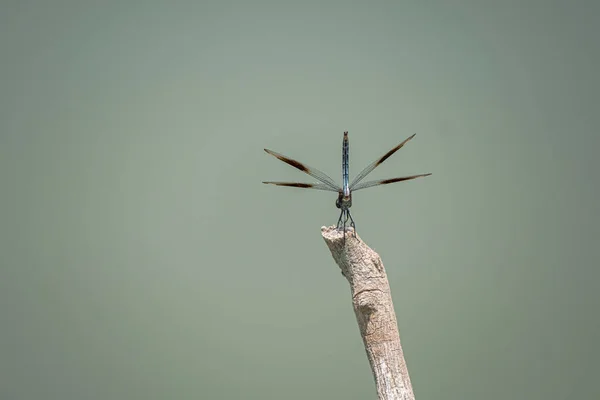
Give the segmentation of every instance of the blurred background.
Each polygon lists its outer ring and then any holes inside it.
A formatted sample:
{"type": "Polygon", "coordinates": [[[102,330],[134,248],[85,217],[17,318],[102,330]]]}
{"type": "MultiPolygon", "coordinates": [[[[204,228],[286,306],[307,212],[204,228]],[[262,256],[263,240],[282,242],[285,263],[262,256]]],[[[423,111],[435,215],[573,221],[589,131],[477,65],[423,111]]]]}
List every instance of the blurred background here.
{"type": "Polygon", "coordinates": [[[600,4],[592,1],[378,1],[374,2],[288,1],[114,1],[3,1],[0,17],[0,399],[376,399],[375,388],[352,309],[348,287],[321,237],[320,226],[336,224],[338,214],[333,193],[262,185],[261,180],[312,180],[263,152],[264,146],[314,166],[340,180],[342,132],[350,131],[351,176],[414,132],[418,136],[369,176],[381,179],[431,171],[432,177],[356,192],[352,211],[361,237],[381,255],[389,276],[406,359],[417,399],[599,399],[600,284],[599,125],[600,4]]]}

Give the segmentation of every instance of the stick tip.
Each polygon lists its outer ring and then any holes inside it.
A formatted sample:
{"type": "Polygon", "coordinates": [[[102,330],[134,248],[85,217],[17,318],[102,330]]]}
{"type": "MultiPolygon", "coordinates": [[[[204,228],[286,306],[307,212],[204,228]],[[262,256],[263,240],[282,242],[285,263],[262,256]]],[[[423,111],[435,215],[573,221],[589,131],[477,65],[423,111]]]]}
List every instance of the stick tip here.
{"type": "MultiPolygon", "coordinates": [[[[338,230],[336,224],[331,226],[322,226],[321,231],[323,238],[327,241],[333,243],[337,243],[344,244],[344,233],[342,230],[338,230]]],[[[353,241],[360,240],[352,227],[346,227],[345,238],[346,243],[353,240],[353,241]]]]}

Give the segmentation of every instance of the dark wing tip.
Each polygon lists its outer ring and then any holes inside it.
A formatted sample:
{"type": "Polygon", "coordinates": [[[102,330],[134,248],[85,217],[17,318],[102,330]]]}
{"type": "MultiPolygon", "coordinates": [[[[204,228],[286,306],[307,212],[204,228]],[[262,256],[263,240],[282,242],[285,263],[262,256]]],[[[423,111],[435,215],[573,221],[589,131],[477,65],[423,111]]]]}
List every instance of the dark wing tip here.
{"type": "Polygon", "coordinates": [[[264,184],[271,184],[279,186],[293,187],[302,188],[320,188],[316,185],[311,183],[307,183],[287,182],[281,182],[263,181],[264,184]]]}
{"type": "Polygon", "coordinates": [[[430,175],[431,175],[431,173],[427,173],[425,174],[421,174],[396,178],[384,179],[378,182],[381,184],[388,184],[392,183],[405,181],[415,179],[421,177],[426,177],[430,175]]]}

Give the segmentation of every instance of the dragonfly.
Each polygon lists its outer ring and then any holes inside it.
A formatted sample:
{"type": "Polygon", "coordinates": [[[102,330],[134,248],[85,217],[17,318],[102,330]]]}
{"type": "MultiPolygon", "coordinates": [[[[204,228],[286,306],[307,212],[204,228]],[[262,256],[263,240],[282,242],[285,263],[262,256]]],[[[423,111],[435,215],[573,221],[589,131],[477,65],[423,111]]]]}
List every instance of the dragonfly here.
{"type": "Polygon", "coordinates": [[[303,163],[268,149],[264,149],[267,153],[295,168],[309,175],[319,181],[319,183],[309,183],[287,182],[264,181],[263,184],[330,191],[339,193],[336,202],[336,207],[341,210],[336,228],[344,233],[343,239],[345,244],[346,232],[346,226],[349,220],[356,238],[356,225],[350,213],[350,208],[352,205],[352,192],[371,187],[406,181],[431,175],[431,173],[420,174],[393,178],[374,180],[363,182],[364,178],[412,139],[414,138],[416,134],[412,135],[364,168],[350,183],[349,178],[349,144],[348,133],[346,130],[343,135],[342,152],[342,186],[340,187],[331,177],[319,170],[303,163]]]}

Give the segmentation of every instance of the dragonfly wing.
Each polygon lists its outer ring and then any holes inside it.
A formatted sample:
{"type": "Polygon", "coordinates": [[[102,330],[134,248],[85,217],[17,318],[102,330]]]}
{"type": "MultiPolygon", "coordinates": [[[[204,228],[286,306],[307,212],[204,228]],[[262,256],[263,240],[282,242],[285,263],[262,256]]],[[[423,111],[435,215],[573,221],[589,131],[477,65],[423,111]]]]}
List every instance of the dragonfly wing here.
{"type": "Polygon", "coordinates": [[[338,192],[338,189],[335,189],[326,184],[322,183],[315,183],[317,184],[309,183],[284,182],[277,182],[265,181],[264,184],[270,184],[280,186],[284,186],[302,188],[306,188],[320,190],[331,191],[338,192]]]}
{"type": "Polygon", "coordinates": [[[281,154],[275,152],[268,149],[264,149],[267,153],[292,166],[313,177],[321,182],[326,185],[333,190],[337,192],[340,188],[328,175],[320,171],[305,164],[290,158],[281,154]]]}
{"type": "Polygon", "coordinates": [[[425,177],[431,175],[431,172],[426,174],[422,174],[396,178],[376,180],[364,182],[357,185],[352,189],[354,191],[374,186],[381,185],[390,184],[392,183],[405,181],[415,179],[421,177],[425,177]]]}
{"type": "Polygon", "coordinates": [[[350,190],[357,190],[358,184],[364,178],[378,166],[380,165],[387,159],[406,144],[410,140],[415,137],[416,134],[413,134],[402,142],[393,148],[385,154],[370,164],[361,171],[354,179],[350,185],[350,190]]]}

